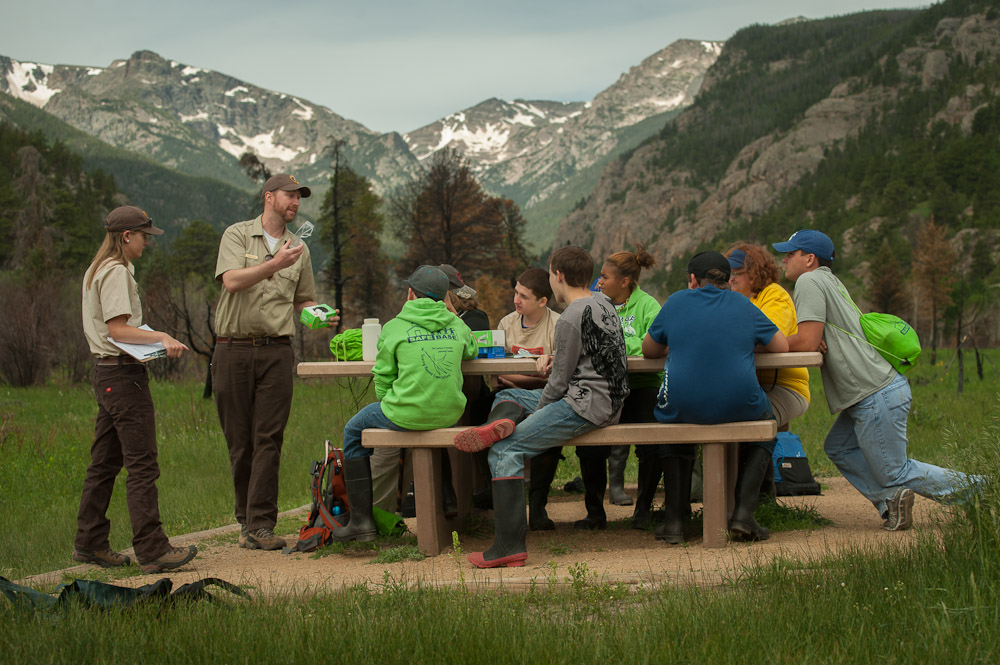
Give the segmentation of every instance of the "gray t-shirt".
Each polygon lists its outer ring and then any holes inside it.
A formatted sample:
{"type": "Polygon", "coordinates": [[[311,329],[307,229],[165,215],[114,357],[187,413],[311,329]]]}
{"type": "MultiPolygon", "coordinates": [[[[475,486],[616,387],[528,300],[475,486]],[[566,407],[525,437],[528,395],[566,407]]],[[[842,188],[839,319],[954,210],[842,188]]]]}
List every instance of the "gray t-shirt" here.
{"type": "Polygon", "coordinates": [[[826,397],[831,413],[836,413],[853,405],[888,385],[895,377],[896,371],[872,346],[865,342],[858,311],[841,281],[825,266],[801,275],[795,283],[794,300],[798,323],[814,321],[825,323],[823,338],[828,348],[821,371],[826,397]],[[858,339],[832,326],[836,326],[862,339],[858,339]]]}
{"type": "Polygon", "coordinates": [[[623,402],[629,393],[625,344],[620,319],[610,301],[603,293],[573,301],[556,321],[553,345],[554,351],[553,367],[537,408],[565,399],[578,415],[599,427],[618,423],[623,402]]]}

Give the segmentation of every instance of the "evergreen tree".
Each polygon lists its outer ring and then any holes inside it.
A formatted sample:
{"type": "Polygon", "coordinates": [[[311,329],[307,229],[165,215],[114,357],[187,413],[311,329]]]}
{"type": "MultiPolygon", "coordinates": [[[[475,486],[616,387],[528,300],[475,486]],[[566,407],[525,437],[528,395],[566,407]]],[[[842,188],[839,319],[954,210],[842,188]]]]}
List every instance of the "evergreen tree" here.
{"type": "Polygon", "coordinates": [[[369,180],[355,172],[344,160],[341,150],[343,142],[338,140],[333,146],[330,186],[325,195],[318,220],[320,241],[331,257],[323,274],[323,279],[334,294],[335,307],[343,314],[338,330],[348,321],[360,325],[362,318],[382,315],[384,311],[384,298],[388,290],[387,260],[382,251],[380,238],[383,227],[383,219],[379,210],[380,199],[373,191],[369,180]]]}

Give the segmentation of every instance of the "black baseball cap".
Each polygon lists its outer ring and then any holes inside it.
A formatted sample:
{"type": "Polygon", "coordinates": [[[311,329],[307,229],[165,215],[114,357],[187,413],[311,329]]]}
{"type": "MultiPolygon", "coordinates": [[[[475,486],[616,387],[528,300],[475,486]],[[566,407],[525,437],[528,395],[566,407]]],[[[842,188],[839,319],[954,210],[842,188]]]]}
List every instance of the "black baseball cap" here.
{"type": "Polygon", "coordinates": [[[709,271],[713,269],[720,270],[728,281],[731,273],[731,268],[729,260],[719,252],[707,251],[695,255],[689,262],[687,272],[694,275],[699,280],[704,279],[709,271]]]}

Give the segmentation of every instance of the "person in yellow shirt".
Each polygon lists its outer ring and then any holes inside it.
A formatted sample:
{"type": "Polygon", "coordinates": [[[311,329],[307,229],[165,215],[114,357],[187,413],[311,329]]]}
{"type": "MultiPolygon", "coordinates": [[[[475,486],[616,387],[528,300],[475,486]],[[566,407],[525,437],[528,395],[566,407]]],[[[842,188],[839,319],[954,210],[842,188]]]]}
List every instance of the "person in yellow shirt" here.
{"type": "MultiPolygon", "coordinates": [[[[731,267],[730,289],[747,297],[777,326],[786,337],[797,334],[798,330],[795,306],[789,293],[777,282],[779,274],[777,262],[762,245],[738,244],[726,253],[731,267]]],[[[759,382],[770,400],[779,429],[806,412],[810,399],[808,370],[804,368],[758,370],[757,374],[759,382]]]]}

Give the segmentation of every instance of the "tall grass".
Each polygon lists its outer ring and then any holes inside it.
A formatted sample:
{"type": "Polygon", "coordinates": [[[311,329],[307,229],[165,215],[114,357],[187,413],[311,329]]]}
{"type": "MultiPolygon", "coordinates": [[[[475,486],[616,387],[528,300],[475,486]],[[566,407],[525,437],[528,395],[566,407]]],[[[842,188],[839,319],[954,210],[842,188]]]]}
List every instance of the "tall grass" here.
{"type": "MultiPolygon", "coordinates": [[[[89,385],[52,385],[40,388],[0,388],[0,496],[6,504],[0,515],[0,575],[14,578],[69,566],[80,495],[87,465],[97,407],[89,385]]],[[[227,448],[212,400],[202,400],[199,382],[151,382],[151,389],[156,410],[160,473],[158,484],[161,518],[168,536],[234,523],[232,485],[227,448]]],[[[320,381],[296,382],[290,419],[285,434],[280,473],[279,510],[288,510],[310,501],[308,473],[312,460],[322,458],[324,438],[339,446],[345,421],[355,412],[355,403],[370,401],[367,381],[320,381]]],[[[125,497],[125,472],[118,479],[108,514],[112,524],[111,547],[121,549],[131,546],[131,533],[125,497]]]]}

